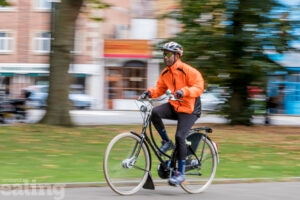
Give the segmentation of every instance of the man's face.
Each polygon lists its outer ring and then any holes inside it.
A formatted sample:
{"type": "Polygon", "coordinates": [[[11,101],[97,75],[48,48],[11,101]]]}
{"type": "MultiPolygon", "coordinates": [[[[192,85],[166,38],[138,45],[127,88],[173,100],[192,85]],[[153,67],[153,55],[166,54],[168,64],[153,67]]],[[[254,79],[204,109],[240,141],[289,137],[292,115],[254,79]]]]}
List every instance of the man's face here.
{"type": "Polygon", "coordinates": [[[166,66],[170,66],[174,64],[176,58],[176,54],[175,54],[172,52],[168,51],[164,51],[163,54],[164,62],[166,66]]]}

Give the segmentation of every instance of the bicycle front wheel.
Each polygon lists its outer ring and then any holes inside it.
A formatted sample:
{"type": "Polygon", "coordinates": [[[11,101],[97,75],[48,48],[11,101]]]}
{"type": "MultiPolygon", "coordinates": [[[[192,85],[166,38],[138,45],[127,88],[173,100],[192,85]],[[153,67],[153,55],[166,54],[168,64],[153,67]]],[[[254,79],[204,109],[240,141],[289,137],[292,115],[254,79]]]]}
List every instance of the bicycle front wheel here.
{"type": "Polygon", "coordinates": [[[186,178],[185,182],[182,183],[181,186],[186,192],[194,194],[195,193],[200,193],[204,191],[211,183],[215,175],[217,167],[217,154],[213,145],[212,142],[201,134],[202,137],[196,150],[195,155],[191,154],[187,157],[186,162],[186,170],[185,174],[186,178]]]}
{"type": "Polygon", "coordinates": [[[135,193],[140,190],[146,181],[150,170],[150,157],[148,149],[145,143],[140,144],[141,140],[140,137],[131,133],[122,133],[113,138],[109,144],[104,155],[103,168],[106,181],[111,189],[115,192],[121,195],[130,195],[135,193]]]}

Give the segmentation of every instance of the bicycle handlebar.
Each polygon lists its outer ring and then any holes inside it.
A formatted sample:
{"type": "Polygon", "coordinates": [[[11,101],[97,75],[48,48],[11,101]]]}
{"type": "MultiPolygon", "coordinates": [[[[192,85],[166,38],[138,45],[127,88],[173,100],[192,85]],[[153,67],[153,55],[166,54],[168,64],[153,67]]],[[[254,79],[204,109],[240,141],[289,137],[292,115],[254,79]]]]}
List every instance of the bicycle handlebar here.
{"type": "Polygon", "coordinates": [[[167,100],[177,101],[182,102],[183,100],[176,98],[174,94],[172,94],[169,90],[165,93],[166,97],[162,98],[161,97],[155,98],[142,98],[140,97],[136,100],[139,101],[149,101],[147,102],[161,101],[167,98],[169,99],[167,100]]]}

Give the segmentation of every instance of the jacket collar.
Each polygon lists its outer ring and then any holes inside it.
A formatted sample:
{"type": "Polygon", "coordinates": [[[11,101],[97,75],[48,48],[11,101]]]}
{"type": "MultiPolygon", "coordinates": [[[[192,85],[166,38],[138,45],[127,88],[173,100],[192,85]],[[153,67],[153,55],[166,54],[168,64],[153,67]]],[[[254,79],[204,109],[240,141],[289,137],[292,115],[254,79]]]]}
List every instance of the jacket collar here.
{"type": "Polygon", "coordinates": [[[168,69],[172,71],[175,70],[180,66],[181,66],[182,62],[179,57],[177,60],[173,65],[169,66],[168,65],[168,69]]]}

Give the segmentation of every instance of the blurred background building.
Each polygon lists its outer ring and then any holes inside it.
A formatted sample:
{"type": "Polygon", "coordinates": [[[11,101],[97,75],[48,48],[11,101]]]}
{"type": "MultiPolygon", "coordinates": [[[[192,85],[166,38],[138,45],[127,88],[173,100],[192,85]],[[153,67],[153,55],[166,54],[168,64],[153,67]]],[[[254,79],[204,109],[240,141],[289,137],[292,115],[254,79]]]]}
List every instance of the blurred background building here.
{"type": "MultiPolygon", "coordinates": [[[[135,99],[147,87],[154,84],[159,73],[159,61],[153,58],[154,51],[153,44],[160,39],[172,36],[179,31],[179,27],[174,20],[157,20],[157,16],[174,8],[175,4],[172,0],[165,1],[143,0],[106,0],[112,7],[105,10],[92,10],[91,16],[105,18],[103,22],[92,20],[85,14],[80,14],[77,24],[73,57],[73,63],[70,67],[70,73],[74,77],[73,84],[81,85],[87,94],[95,99],[94,108],[103,109],[121,109],[127,106],[126,100],[135,99]]],[[[12,6],[0,7],[0,76],[1,90],[11,97],[21,97],[23,88],[32,85],[48,84],[49,68],[49,56],[51,37],[51,16],[55,11],[55,6],[60,1],[42,0],[9,0],[12,6]]]]}
{"type": "MultiPolygon", "coordinates": [[[[55,8],[53,3],[47,0],[9,0],[12,6],[4,7],[0,7],[0,80],[1,86],[7,88],[10,97],[20,97],[22,94],[22,89],[30,85],[43,84],[48,84],[49,68],[49,57],[51,38],[51,22],[52,12],[55,8]]],[[[99,38],[99,33],[98,28],[91,22],[82,17],[78,21],[78,30],[76,33],[76,41],[73,54],[75,64],[70,68],[70,72],[75,77],[74,84],[81,84],[87,88],[91,81],[89,76],[97,70],[98,63],[96,63],[98,56],[97,52],[99,48],[97,42],[99,38]]]]}
{"type": "MultiPolygon", "coordinates": [[[[282,66],[285,67],[286,71],[277,71],[269,74],[268,79],[268,96],[271,97],[277,101],[278,108],[274,109],[272,113],[287,114],[300,114],[300,55],[299,51],[290,51],[279,54],[274,52],[269,54],[269,57],[278,63],[282,66]]],[[[300,17],[300,12],[299,8],[300,2],[299,0],[277,0],[281,3],[287,5],[287,12],[289,12],[289,21],[299,21],[300,17]]],[[[299,50],[300,48],[300,29],[299,24],[293,28],[293,34],[299,39],[290,42],[290,45],[299,50]]]]}
{"type": "MultiPolygon", "coordinates": [[[[95,17],[103,17],[104,21],[91,20],[87,15],[82,13],[79,17],[75,34],[75,45],[72,53],[73,63],[70,67],[70,73],[74,79],[72,84],[81,86],[84,91],[95,99],[94,109],[131,109],[131,105],[135,108],[134,100],[147,88],[154,85],[161,69],[160,63],[162,60],[157,57],[158,53],[153,47],[157,42],[170,37],[181,31],[181,26],[174,20],[157,18],[162,14],[179,8],[175,0],[166,0],[162,1],[150,0],[105,0],[113,7],[103,10],[94,10],[89,14],[95,17]]],[[[60,2],[56,0],[9,0],[11,7],[0,7],[0,91],[11,97],[21,97],[22,89],[32,85],[48,84],[49,68],[49,56],[51,37],[51,19],[53,12],[55,15],[55,5],[60,2]]],[[[292,56],[292,51],[289,58],[282,56],[272,57],[284,66],[293,71],[291,75],[275,73],[270,76],[270,86],[269,95],[276,95],[279,91],[277,86],[283,82],[286,85],[293,81],[293,86],[286,87],[286,92],[293,91],[288,98],[284,98],[284,112],[291,114],[300,114],[300,63],[298,54],[292,56]]]]}

